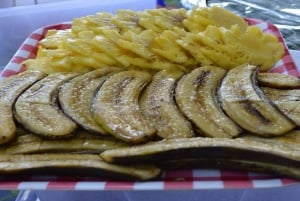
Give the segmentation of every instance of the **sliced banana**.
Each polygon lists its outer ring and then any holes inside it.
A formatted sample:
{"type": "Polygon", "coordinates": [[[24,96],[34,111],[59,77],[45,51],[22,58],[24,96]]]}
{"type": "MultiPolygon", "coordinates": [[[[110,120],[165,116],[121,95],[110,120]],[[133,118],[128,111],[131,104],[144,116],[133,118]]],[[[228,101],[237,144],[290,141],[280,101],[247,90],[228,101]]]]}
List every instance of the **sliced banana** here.
{"type": "Polygon", "coordinates": [[[266,73],[259,73],[257,77],[259,84],[260,85],[269,87],[282,89],[295,88],[299,88],[300,86],[300,79],[296,77],[291,75],[287,75],[279,73],[270,73],[264,72],[266,73]]]}
{"type": "Polygon", "coordinates": [[[15,116],[18,121],[26,128],[30,131],[45,137],[58,138],[70,136],[72,132],[76,130],[77,124],[67,117],[60,109],[57,104],[57,97],[58,87],[62,85],[63,83],[77,75],[78,74],[72,73],[55,73],[49,75],[43,79],[37,82],[24,92],[17,100],[15,106],[15,116]]]}
{"type": "Polygon", "coordinates": [[[269,99],[265,95],[257,85],[256,82],[256,78],[259,68],[252,65],[242,65],[230,70],[224,78],[220,88],[220,94],[219,92],[222,107],[232,120],[239,124],[243,128],[251,132],[262,135],[269,136],[280,135],[289,131],[295,127],[295,124],[279,111],[269,99]]]}
{"type": "Polygon", "coordinates": [[[265,93],[268,98],[272,100],[272,101],[278,108],[282,113],[288,117],[298,126],[300,126],[300,90],[298,89],[277,89],[266,87],[261,87],[262,91],[265,93]]]}
{"type": "Polygon", "coordinates": [[[190,123],[182,114],[178,109],[175,103],[174,98],[174,89],[176,81],[183,75],[183,72],[178,70],[162,70],[155,74],[151,83],[147,87],[142,96],[140,101],[141,107],[143,111],[146,115],[149,120],[157,130],[157,135],[163,138],[168,139],[174,138],[193,137],[194,135],[192,127],[190,123]]]}
{"type": "Polygon", "coordinates": [[[16,126],[14,121],[12,107],[15,101],[22,92],[32,84],[40,79],[46,75],[38,71],[25,71],[17,75],[12,76],[3,80],[0,84],[0,131],[1,129],[0,136],[0,144],[4,144],[11,141],[15,136],[16,130],[16,126]]]}
{"type": "Polygon", "coordinates": [[[226,74],[226,70],[213,66],[207,66],[198,68],[187,74],[182,78],[178,82],[175,93],[176,101],[180,110],[184,113],[189,120],[193,122],[195,126],[199,129],[200,133],[206,136],[211,137],[222,137],[231,138],[237,136],[242,130],[239,126],[228,117],[224,113],[220,107],[217,98],[217,91],[219,87],[221,81],[226,74]]]}
{"type": "Polygon", "coordinates": [[[130,143],[139,143],[147,141],[155,135],[156,131],[150,124],[143,115],[138,102],[139,100],[139,96],[145,85],[151,81],[152,77],[148,72],[130,70],[117,73],[107,79],[96,94],[92,108],[96,122],[100,124],[105,129],[116,137],[130,143]]]}
{"type": "Polygon", "coordinates": [[[76,77],[72,79],[66,83],[60,88],[59,93],[59,102],[65,114],[66,114],[76,122],[84,128],[90,131],[101,134],[108,134],[100,125],[96,123],[94,119],[90,108],[91,108],[94,96],[96,92],[101,85],[105,80],[109,74],[121,69],[117,68],[109,67],[107,68],[103,68],[92,71],[76,77]]]}

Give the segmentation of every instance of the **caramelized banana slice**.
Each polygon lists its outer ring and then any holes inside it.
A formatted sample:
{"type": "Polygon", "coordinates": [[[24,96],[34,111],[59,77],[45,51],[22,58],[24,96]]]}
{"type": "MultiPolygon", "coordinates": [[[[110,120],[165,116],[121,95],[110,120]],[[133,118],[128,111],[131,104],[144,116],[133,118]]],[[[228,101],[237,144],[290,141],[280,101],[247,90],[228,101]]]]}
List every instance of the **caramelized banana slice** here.
{"type": "Polygon", "coordinates": [[[260,85],[269,87],[282,89],[293,88],[299,88],[300,86],[300,79],[294,76],[277,73],[259,73],[258,76],[258,81],[260,85]]]}
{"type": "Polygon", "coordinates": [[[105,134],[107,133],[100,125],[96,123],[94,119],[90,108],[92,104],[95,93],[110,73],[115,72],[120,69],[116,68],[110,67],[108,68],[103,68],[92,71],[76,77],[72,79],[66,83],[60,88],[59,93],[59,102],[65,114],[66,114],[76,122],[84,128],[90,131],[101,134],[105,134]]]}
{"type": "Polygon", "coordinates": [[[278,108],[282,113],[288,117],[298,126],[300,126],[300,107],[299,103],[300,99],[300,90],[298,89],[275,89],[267,87],[261,87],[262,90],[268,98],[272,100],[272,101],[278,108]]]}
{"type": "Polygon", "coordinates": [[[31,174],[38,175],[40,174],[45,175],[56,175],[60,174],[64,175],[89,176],[94,176],[101,177],[109,179],[136,180],[147,180],[155,178],[160,175],[160,169],[152,165],[126,166],[111,164],[105,162],[100,159],[98,155],[86,154],[34,154],[32,155],[0,155],[0,173],[9,175],[28,174],[33,175],[31,174]]]}
{"type": "Polygon", "coordinates": [[[289,131],[295,127],[295,124],[279,111],[258,87],[255,82],[258,70],[258,67],[251,65],[242,65],[230,70],[224,78],[220,88],[220,94],[219,92],[222,107],[232,120],[239,124],[243,128],[251,132],[262,135],[269,136],[281,135],[289,131]]]}
{"type": "MultiPolygon", "coordinates": [[[[166,139],[161,141],[148,143],[146,144],[123,148],[119,148],[102,152],[100,155],[105,161],[123,164],[146,163],[156,164],[163,167],[171,161],[182,159],[184,165],[186,160],[204,160],[208,159],[212,160],[216,159],[229,160],[245,160],[255,162],[269,163],[273,165],[279,165],[294,168],[300,168],[300,154],[299,141],[290,142],[295,145],[283,146],[278,146],[277,138],[275,137],[265,141],[261,141],[256,138],[237,138],[233,139],[227,138],[213,138],[193,137],[195,138],[166,139]]],[[[298,133],[293,133],[297,135],[298,133]]]]}
{"type": "Polygon", "coordinates": [[[143,115],[138,102],[139,96],[145,85],[150,82],[152,78],[150,74],[142,71],[137,71],[131,70],[117,73],[108,78],[103,84],[96,95],[92,107],[96,122],[98,123],[111,134],[120,139],[130,143],[139,143],[147,141],[154,136],[156,131],[145,118],[143,115]]]}
{"type": "Polygon", "coordinates": [[[148,86],[145,91],[144,91],[140,101],[141,107],[143,111],[146,115],[149,120],[157,130],[157,135],[163,138],[169,139],[172,138],[190,137],[194,136],[193,130],[191,125],[178,109],[175,103],[174,98],[174,90],[175,82],[183,75],[183,71],[173,70],[162,70],[154,75],[152,82],[148,86]]]}
{"type": "Polygon", "coordinates": [[[0,154],[22,154],[45,153],[67,153],[65,152],[72,153],[100,153],[106,150],[127,146],[129,146],[122,141],[116,139],[112,137],[104,137],[90,134],[85,131],[77,131],[72,138],[65,139],[51,140],[44,139],[34,134],[27,133],[17,137],[13,142],[6,146],[0,147],[0,154]]]}
{"type": "Polygon", "coordinates": [[[62,85],[66,81],[72,78],[78,74],[72,73],[55,73],[49,75],[43,79],[37,82],[24,92],[17,100],[15,106],[15,116],[18,121],[26,128],[30,131],[45,137],[58,138],[70,136],[75,129],[76,131],[77,125],[66,116],[62,112],[57,105],[57,95],[58,87],[62,85]]]}
{"type": "Polygon", "coordinates": [[[12,107],[15,101],[20,94],[27,88],[35,82],[45,76],[44,74],[38,71],[26,71],[16,75],[12,76],[1,81],[0,86],[0,132],[0,144],[4,144],[10,141],[14,138],[16,131],[16,126],[13,117],[12,107]]]}
{"type": "Polygon", "coordinates": [[[180,110],[186,115],[189,120],[193,122],[203,135],[211,137],[225,137],[230,138],[238,135],[241,131],[238,125],[225,115],[219,105],[217,98],[217,91],[219,86],[222,79],[226,75],[226,70],[212,66],[207,66],[198,68],[187,74],[182,78],[178,82],[176,89],[175,97],[180,110]]]}

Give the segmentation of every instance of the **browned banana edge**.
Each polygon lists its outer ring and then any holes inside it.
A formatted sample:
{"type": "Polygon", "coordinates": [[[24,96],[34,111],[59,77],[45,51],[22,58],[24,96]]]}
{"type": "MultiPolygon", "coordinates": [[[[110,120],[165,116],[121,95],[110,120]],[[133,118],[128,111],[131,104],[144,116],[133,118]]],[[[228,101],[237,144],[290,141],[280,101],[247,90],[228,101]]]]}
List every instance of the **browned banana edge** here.
{"type": "Polygon", "coordinates": [[[0,155],[0,173],[13,176],[18,175],[57,175],[84,176],[95,176],[108,179],[129,180],[147,180],[152,179],[158,177],[160,173],[160,169],[152,165],[128,166],[119,165],[106,163],[100,159],[98,155],[86,154],[35,154],[31,155],[0,155]]]}
{"type": "MultiPolygon", "coordinates": [[[[277,139],[275,138],[266,139],[266,141],[261,141],[254,138],[241,138],[231,139],[209,138],[204,138],[200,137],[181,139],[165,140],[127,148],[121,148],[105,151],[99,155],[106,161],[123,164],[144,163],[148,163],[155,164],[161,167],[167,166],[169,160],[170,161],[184,159],[184,160],[191,159],[203,160],[212,159],[235,160],[240,160],[252,162],[270,163],[271,165],[287,166],[291,168],[300,168],[300,148],[298,148],[299,141],[294,141],[293,145],[289,144],[289,146],[284,146],[285,142],[283,135],[281,139],[283,144],[284,145],[278,146],[277,139]]],[[[291,135],[298,135],[300,132],[296,132],[291,135]]]]}

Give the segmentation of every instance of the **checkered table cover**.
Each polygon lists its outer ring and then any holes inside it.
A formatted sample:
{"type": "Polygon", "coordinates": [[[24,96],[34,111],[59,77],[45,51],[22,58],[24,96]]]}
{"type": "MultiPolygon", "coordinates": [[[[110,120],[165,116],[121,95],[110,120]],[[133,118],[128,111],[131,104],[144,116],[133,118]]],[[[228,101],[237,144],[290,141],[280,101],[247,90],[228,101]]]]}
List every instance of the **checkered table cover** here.
{"type": "MultiPolygon", "coordinates": [[[[289,178],[277,177],[272,175],[241,171],[236,171],[225,169],[200,169],[193,169],[171,170],[164,171],[160,178],[152,181],[140,182],[108,181],[101,178],[93,177],[72,177],[50,176],[39,176],[35,175],[24,177],[20,177],[13,179],[9,177],[9,181],[5,176],[0,176],[0,189],[33,189],[42,190],[46,189],[73,190],[147,190],[194,189],[217,189],[250,188],[275,187],[279,187],[298,183],[298,181],[289,178]]],[[[43,27],[33,32],[25,41],[1,73],[0,79],[14,75],[26,69],[21,63],[28,58],[35,58],[37,51],[39,42],[45,35],[49,29],[56,29],[58,30],[70,28],[72,23],[68,22],[43,27]]],[[[280,41],[285,45],[285,53],[283,57],[270,71],[293,75],[300,77],[299,68],[295,64],[284,42],[284,40],[279,30],[272,24],[254,19],[245,19],[249,25],[259,26],[264,32],[268,32],[276,35],[280,41]]]]}

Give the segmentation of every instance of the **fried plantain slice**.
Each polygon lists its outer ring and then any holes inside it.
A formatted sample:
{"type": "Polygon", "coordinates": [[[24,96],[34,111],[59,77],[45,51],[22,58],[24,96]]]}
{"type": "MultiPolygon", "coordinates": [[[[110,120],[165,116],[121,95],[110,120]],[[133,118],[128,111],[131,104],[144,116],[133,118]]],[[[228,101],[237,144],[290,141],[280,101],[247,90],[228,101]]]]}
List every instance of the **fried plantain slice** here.
{"type": "Polygon", "coordinates": [[[296,77],[291,75],[287,75],[279,73],[270,73],[264,72],[266,73],[258,73],[258,75],[257,80],[258,78],[259,85],[273,88],[284,89],[292,89],[299,88],[300,86],[300,79],[296,77]]]}
{"type": "Polygon", "coordinates": [[[21,93],[34,83],[46,75],[38,71],[25,71],[18,74],[7,78],[0,82],[0,88],[0,131],[1,129],[0,138],[0,144],[4,144],[9,142],[15,137],[16,129],[15,121],[14,121],[12,108],[15,101],[21,93]]]}
{"type": "Polygon", "coordinates": [[[0,155],[0,173],[8,175],[20,175],[24,174],[37,175],[41,174],[44,175],[57,175],[61,174],[65,176],[67,175],[86,176],[97,176],[102,178],[124,180],[147,180],[155,178],[160,174],[160,169],[152,165],[127,166],[123,166],[114,164],[110,164],[102,161],[98,155],[86,154],[33,154],[31,155],[0,155]]]}
{"type": "Polygon", "coordinates": [[[60,105],[64,112],[66,114],[77,123],[87,130],[97,133],[102,134],[108,134],[100,125],[96,123],[93,117],[91,110],[92,103],[96,92],[108,76],[113,72],[120,70],[119,68],[109,67],[107,68],[103,68],[92,71],[78,76],[72,79],[66,83],[60,88],[58,98],[60,105]]]}
{"type": "Polygon", "coordinates": [[[255,66],[246,64],[234,68],[229,71],[223,80],[219,92],[219,98],[221,101],[221,106],[229,117],[246,130],[259,135],[270,136],[282,135],[291,130],[295,127],[295,124],[277,109],[270,99],[265,95],[257,85],[256,78],[259,68],[255,66]]]}
{"type": "Polygon", "coordinates": [[[133,144],[145,142],[152,138],[155,135],[156,131],[150,124],[143,114],[138,103],[140,94],[146,84],[150,82],[152,77],[149,73],[142,71],[128,70],[130,71],[125,71],[119,72],[109,77],[103,84],[95,96],[92,108],[95,120],[106,130],[117,138],[133,144]]]}
{"type": "Polygon", "coordinates": [[[75,73],[55,73],[49,75],[43,79],[37,82],[28,89],[21,95],[20,95],[15,104],[14,110],[14,114],[18,122],[24,126],[25,128],[34,133],[45,137],[54,138],[61,138],[70,136],[77,128],[77,124],[75,123],[65,115],[63,113],[60,109],[57,104],[57,95],[58,89],[63,83],[79,74],[75,73]]]}

